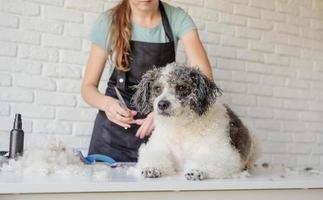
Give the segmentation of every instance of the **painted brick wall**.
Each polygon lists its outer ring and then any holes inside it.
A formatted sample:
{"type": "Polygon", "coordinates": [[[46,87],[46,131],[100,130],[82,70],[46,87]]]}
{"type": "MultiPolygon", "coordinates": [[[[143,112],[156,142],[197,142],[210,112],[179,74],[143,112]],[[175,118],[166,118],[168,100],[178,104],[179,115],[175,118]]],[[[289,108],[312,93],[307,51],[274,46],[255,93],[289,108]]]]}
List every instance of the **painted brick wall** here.
{"type": "MultiPolygon", "coordinates": [[[[264,152],[261,161],[290,165],[300,165],[323,166],[323,16],[323,0],[167,0],[171,4],[181,6],[191,15],[199,28],[200,36],[208,53],[218,85],[223,88],[224,94],[221,101],[230,104],[262,142],[264,152]]],[[[113,0],[0,0],[0,150],[8,149],[9,131],[12,126],[14,113],[22,112],[27,145],[42,144],[54,135],[64,140],[68,146],[83,148],[88,146],[93,123],[97,110],[90,107],[80,97],[80,85],[90,46],[87,36],[91,27],[99,13],[115,5],[119,1],[113,0]]],[[[183,63],[186,59],[181,44],[178,50],[178,60],[183,63]]],[[[103,92],[107,80],[104,74],[99,88],[103,92]]]]}

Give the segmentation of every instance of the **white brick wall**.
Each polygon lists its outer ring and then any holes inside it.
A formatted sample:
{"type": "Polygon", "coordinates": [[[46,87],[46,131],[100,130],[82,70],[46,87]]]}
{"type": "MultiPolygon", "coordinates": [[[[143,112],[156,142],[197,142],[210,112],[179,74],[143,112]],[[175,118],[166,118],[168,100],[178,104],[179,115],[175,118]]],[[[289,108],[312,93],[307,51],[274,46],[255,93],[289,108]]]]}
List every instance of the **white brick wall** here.
{"type": "MultiPolygon", "coordinates": [[[[225,91],[221,100],[231,105],[263,143],[263,156],[261,161],[303,166],[323,166],[323,0],[166,0],[171,4],[181,6],[192,16],[199,29],[201,39],[208,53],[218,85],[225,91]]],[[[99,13],[115,5],[119,1],[113,0],[0,0],[0,150],[8,149],[8,139],[15,112],[22,112],[27,145],[41,144],[54,135],[63,139],[70,146],[87,148],[95,116],[97,110],[90,107],[80,97],[80,84],[90,45],[87,36],[99,13]]],[[[178,50],[178,60],[183,63],[186,58],[181,44],[178,50]]],[[[105,89],[106,79],[104,76],[100,85],[101,92],[105,89]]]]}

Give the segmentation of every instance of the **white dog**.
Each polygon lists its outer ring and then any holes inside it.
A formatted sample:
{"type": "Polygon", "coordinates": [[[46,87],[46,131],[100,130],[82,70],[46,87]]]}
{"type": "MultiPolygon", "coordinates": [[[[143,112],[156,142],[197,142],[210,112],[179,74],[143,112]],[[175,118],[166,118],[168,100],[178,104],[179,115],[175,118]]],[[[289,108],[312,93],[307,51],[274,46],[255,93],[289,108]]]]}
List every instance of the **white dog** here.
{"type": "Polygon", "coordinates": [[[216,102],[216,97],[221,95],[221,91],[214,82],[210,80],[198,70],[193,68],[182,66],[172,63],[163,68],[156,68],[143,75],[142,80],[137,87],[137,90],[133,98],[133,102],[141,112],[146,113],[154,111],[154,118],[155,128],[148,142],[140,147],[137,167],[140,169],[143,176],[149,178],[155,178],[166,175],[171,175],[177,172],[183,172],[187,180],[201,180],[207,178],[228,178],[240,174],[242,170],[250,168],[253,165],[256,158],[255,146],[253,137],[249,134],[247,129],[229,107],[220,103],[216,102]]]}

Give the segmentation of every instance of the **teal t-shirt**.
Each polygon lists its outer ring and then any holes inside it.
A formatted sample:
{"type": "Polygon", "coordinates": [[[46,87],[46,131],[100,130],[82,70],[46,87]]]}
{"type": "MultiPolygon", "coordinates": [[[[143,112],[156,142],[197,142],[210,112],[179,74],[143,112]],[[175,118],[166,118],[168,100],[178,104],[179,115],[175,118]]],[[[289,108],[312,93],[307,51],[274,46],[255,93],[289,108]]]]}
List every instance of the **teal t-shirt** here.
{"type": "MultiPolygon", "coordinates": [[[[197,28],[191,17],[181,8],[172,6],[167,3],[162,2],[165,8],[165,11],[167,16],[175,39],[175,44],[177,48],[178,41],[187,33],[197,28]]],[[[100,14],[93,26],[90,34],[89,39],[98,46],[105,49],[114,51],[110,41],[111,32],[111,22],[110,9],[100,14]]],[[[148,28],[142,27],[133,22],[132,23],[132,33],[131,40],[136,41],[148,42],[153,43],[161,43],[168,42],[168,39],[165,33],[162,22],[161,22],[156,26],[152,28],[148,28]]]]}

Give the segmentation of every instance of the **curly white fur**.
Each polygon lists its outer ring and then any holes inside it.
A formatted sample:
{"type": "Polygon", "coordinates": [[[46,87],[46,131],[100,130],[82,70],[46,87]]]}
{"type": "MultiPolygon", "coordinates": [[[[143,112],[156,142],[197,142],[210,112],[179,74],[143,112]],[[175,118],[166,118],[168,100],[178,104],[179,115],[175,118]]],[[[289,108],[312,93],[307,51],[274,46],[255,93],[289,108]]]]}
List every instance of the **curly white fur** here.
{"type": "MultiPolygon", "coordinates": [[[[230,142],[229,127],[230,119],[225,106],[215,101],[203,115],[199,115],[187,106],[180,105],[170,90],[167,80],[162,75],[158,82],[162,82],[163,88],[163,92],[153,100],[155,129],[150,138],[147,144],[143,144],[139,150],[139,155],[137,167],[145,177],[156,177],[175,174],[177,172],[184,173],[186,178],[190,180],[200,180],[206,178],[224,178],[237,177],[245,167],[251,167],[256,159],[256,151],[253,137],[251,137],[251,148],[247,157],[243,160],[238,151],[230,142]],[[170,116],[166,116],[158,112],[158,102],[164,99],[170,101],[172,105],[170,116]],[[198,173],[196,178],[194,173],[198,173]]],[[[163,72],[165,76],[172,71],[169,65],[163,72]]]]}

